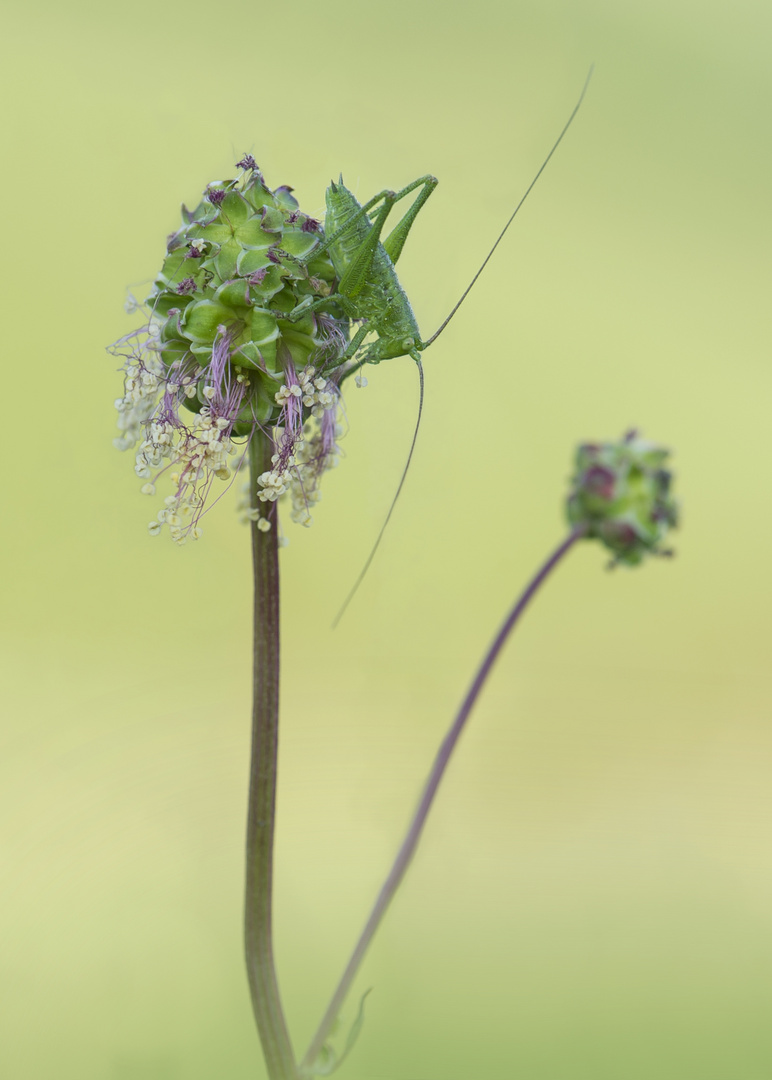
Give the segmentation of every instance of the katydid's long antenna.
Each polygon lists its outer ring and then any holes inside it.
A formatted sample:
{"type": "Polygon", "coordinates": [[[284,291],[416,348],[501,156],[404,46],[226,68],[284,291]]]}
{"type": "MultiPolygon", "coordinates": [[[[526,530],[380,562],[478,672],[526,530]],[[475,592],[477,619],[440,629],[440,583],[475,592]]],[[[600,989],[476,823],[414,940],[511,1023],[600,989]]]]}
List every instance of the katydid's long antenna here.
{"type": "Polygon", "coordinates": [[[419,374],[419,405],[415,428],[407,460],[397,489],[385,519],[374,544],[364,565],[354,584],[332,623],[332,629],[336,628],[354,597],[366,575],[372,563],[387,527],[405,482],[415,448],[422,415],[424,396],[424,374],[419,354],[415,352],[411,354],[417,365],[419,374]]]}
{"type": "Polygon", "coordinates": [[[546,167],[572,123],[584,99],[594,68],[593,64],[589,71],[577,103],[557,139],[494,244],[483,262],[459,300],[439,328],[423,345],[425,349],[436,340],[451,320],[464,301],[486,266],[525,201],[546,167]]]}

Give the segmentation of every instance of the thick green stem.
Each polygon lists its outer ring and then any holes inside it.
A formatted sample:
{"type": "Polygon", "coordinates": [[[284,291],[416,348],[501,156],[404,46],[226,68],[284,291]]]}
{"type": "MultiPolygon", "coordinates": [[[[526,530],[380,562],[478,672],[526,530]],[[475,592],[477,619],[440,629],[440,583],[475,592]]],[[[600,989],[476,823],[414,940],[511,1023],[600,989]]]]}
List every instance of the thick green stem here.
{"type": "Polygon", "coordinates": [[[275,504],[257,501],[257,476],[271,468],[272,439],[257,428],[250,442],[250,485],[252,506],[259,506],[272,527],[266,531],[259,530],[255,521],[251,525],[254,580],[253,713],[246,851],[245,956],[253,1010],[270,1080],[297,1080],[298,1073],[281,1004],[273,954],[272,917],[273,854],[278,740],[279,680],[279,601],[278,518],[275,504]]]}

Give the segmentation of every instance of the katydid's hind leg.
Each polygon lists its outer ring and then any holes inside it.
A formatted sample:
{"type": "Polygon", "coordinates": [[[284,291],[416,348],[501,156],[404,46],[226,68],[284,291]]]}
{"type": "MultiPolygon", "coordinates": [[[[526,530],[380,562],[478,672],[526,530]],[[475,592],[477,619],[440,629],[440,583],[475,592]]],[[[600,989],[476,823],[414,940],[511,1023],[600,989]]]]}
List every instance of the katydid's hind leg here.
{"type": "Polygon", "coordinates": [[[304,265],[325,252],[356,223],[360,216],[365,217],[379,203],[384,203],[375,222],[381,217],[381,224],[377,231],[378,240],[386,218],[392,206],[418,187],[424,189],[406,214],[382,244],[393,262],[397,261],[412,224],[423,205],[431,194],[438,182],[433,176],[428,175],[418,179],[397,192],[385,188],[360,207],[355,217],[318,243],[306,255],[293,257],[297,263],[304,265]]]}
{"type": "MultiPolygon", "coordinates": [[[[396,262],[412,225],[420,210],[438,184],[438,179],[428,174],[417,179],[398,191],[384,189],[361,206],[361,212],[367,214],[379,203],[385,203],[390,208],[417,188],[422,187],[423,189],[406,214],[382,243],[392,261],[396,262]]],[[[349,222],[334,233],[333,242],[353,223],[349,222]]],[[[388,209],[383,215],[384,222],[389,213],[388,209]]]]}
{"type": "Polygon", "coordinates": [[[399,223],[382,243],[393,264],[397,261],[411,227],[422,207],[439,182],[433,176],[427,175],[416,180],[397,192],[385,191],[378,194],[361,208],[366,212],[379,202],[382,204],[374,218],[372,226],[355,257],[341,279],[338,292],[354,297],[359,293],[367,280],[385,222],[394,205],[417,188],[423,189],[399,223]]]}
{"type": "Polygon", "coordinates": [[[305,255],[294,257],[295,261],[302,265],[306,264],[328,250],[336,241],[356,224],[360,217],[366,217],[369,211],[379,202],[390,199],[392,206],[395,194],[392,190],[386,189],[373,196],[369,201],[359,208],[356,214],[347,222],[322,240],[305,255]]]}
{"type": "Polygon", "coordinates": [[[383,242],[383,246],[393,263],[397,262],[409,232],[419,212],[436,187],[438,182],[435,177],[428,175],[418,179],[397,193],[393,202],[398,201],[407,195],[418,187],[423,188],[407,212],[383,242]]]}
{"type": "Polygon", "coordinates": [[[388,193],[374,219],[372,225],[339,281],[337,292],[347,297],[355,298],[370,279],[370,273],[373,261],[380,242],[380,235],[388,215],[397,197],[393,193],[388,193]]]}

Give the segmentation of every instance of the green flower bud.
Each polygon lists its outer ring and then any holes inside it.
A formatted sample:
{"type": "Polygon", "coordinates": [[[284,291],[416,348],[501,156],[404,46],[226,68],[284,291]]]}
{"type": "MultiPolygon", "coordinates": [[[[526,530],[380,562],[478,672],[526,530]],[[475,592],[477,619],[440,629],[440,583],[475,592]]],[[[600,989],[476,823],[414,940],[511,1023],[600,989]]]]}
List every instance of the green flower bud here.
{"type": "Polygon", "coordinates": [[[670,493],[671,474],[665,467],[670,451],[642,439],[633,430],[616,443],[582,444],[576,452],[575,469],[567,502],[567,518],[574,528],[584,528],[587,538],[598,539],[613,554],[612,564],[638,565],[647,554],[663,555],[671,554],[660,547],[668,531],[677,524],[677,505],[670,493]]]}

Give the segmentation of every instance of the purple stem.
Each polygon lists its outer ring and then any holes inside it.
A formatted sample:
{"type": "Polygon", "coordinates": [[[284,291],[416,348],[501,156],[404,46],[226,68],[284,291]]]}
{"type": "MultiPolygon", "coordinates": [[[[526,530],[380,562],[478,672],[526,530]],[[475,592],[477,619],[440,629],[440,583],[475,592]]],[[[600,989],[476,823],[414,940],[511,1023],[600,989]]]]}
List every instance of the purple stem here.
{"type": "Polygon", "coordinates": [[[506,641],[532,597],[557,565],[577,541],[585,535],[585,526],[573,530],[536,573],[511,610],[489,648],[460,708],[458,713],[439,749],[418,806],[401,847],[377,898],[376,902],[316,1033],[301,1064],[301,1070],[309,1070],[316,1060],[337,1019],[338,1014],[371,941],[413,857],[438,788],[466,722],[506,641]]]}
{"type": "Polygon", "coordinates": [[[274,445],[269,436],[256,427],[249,446],[251,505],[260,507],[272,527],[266,532],[259,530],[255,521],[251,526],[254,579],[253,717],[246,850],[245,927],[245,956],[253,1010],[270,1080],[297,1080],[297,1069],[280,998],[273,954],[272,911],[273,857],[278,738],[279,690],[279,600],[278,524],[275,502],[263,504],[257,501],[257,476],[270,469],[274,445]]]}

